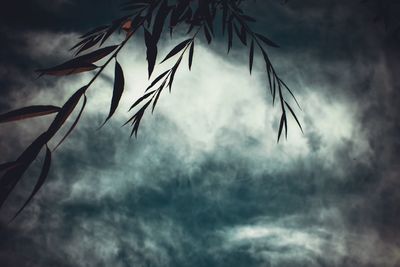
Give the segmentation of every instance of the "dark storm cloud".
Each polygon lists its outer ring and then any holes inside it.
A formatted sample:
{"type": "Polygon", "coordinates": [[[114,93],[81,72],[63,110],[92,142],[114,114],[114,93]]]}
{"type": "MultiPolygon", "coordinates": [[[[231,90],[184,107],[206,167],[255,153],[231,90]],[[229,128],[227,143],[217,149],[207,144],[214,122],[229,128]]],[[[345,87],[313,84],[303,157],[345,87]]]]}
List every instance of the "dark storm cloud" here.
{"type": "MultiPolygon", "coordinates": [[[[289,141],[276,145],[277,113],[266,102],[265,82],[260,69],[255,70],[255,78],[242,75],[246,70],[245,56],[228,62],[199,46],[200,57],[195,57],[194,75],[188,76],[183,70],[172,95],[163,95],[163,101],[155,115],[146,117],[137,141],[128,142],[128,129],[119,127],[124,120],[123,115],[99,132],[95,131],[105,115],[97,107],[109,105],[101,89],[110,88],[106,80],[97,85],[92,107],[75,133],[55,155],[49,182],[35,200],[14,224],[0,227],[0,261],[11,266],[309,266],[398,266],[398,190],[398,110],[397,52],[379,24],[369,24],[369,10],[358,3],[345,4],[334,1],[290,1],[287,6],[270,4],[266,7],[258,1],[262,25],[280,25],[260,30],[275,37],[283,47],[279,50],[271,50],[271,55],[283,78],[294,87],[303,107],[302,119],[306,134],[301,137],[291,123],[289,141]],[[197,92],[190,91],[195,83],[197,92]]],[[[59,91],[51,91],[53,81],[35,86],[29,96],[38,92],[60,102],[82,81],[62,80],[56,84],[59,91]]],[[[26,195],[31,181],[25,181],[1,215],[7,219],[26,195]]],[[[121,63],[138,77],[144,59],[137,47],[133,45],[134,56],[121,63]]],[[[55,36],[34,32],[29,37],[20,35],[21,40],[54,41],[44,51],[58,47],[55,36]]],[[[10,138],[22,149],[28,140],[24,133],[35,134],[28,124],[22,131],[23,135],[10,138]]],[[[24,87],[21,98],[13,98],[13,105],[23,104],[30,87],[24,87]]],[[[12,146],[3,141],[0,147],[7,153],[16,153],[12,146]]],[[[25,46],[21,57],[41,52],[25,46]]],[[[133,78],[132,84],[136,93],[143,82],[133,78]]],[[[62,12],[54,5],[50,14],[62,12]]],[[[74,8],[68,2],[65,7],[74,8]]]]}

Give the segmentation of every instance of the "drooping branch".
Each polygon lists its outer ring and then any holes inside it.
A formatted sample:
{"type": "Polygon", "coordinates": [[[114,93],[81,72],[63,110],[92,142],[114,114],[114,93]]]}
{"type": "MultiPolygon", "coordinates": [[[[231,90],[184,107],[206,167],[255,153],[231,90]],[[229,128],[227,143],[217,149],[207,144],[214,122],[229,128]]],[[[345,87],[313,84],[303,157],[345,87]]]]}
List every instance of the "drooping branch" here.
{"type": "Polygon", "coordinates": [[[115,76],[113,92],[109,113],[102,126],[110,120],[116,111],[124,90],[124,78],[123,69],[117,59],[120,52],[139,29],[143,29],[145,46],[147,50],[148,74],[150,79],[156,67],[159,40],[168,26],[171,37],[176,27],[188,26],[187,34],[191,36],[174,47],[160,63],[164,63],[177,56],[176,62],[166,71],[154,78],[144,93],[132,106],[130,110],[138,109],[126,124],[131,124],[132,128],[131,135],[137,136],[140,122],[149,106],[154,111],[163,90],[168,87],[170,92],[177,71],[186,53],[188,53],[188,66],[190,71],[193,61],[195,41],[201,31],[207,43],[211,44],[215,37],[214,25],[217,17],[222,17],[222,33],[228,32],[228,54],[233,45],[234,33],[243,45],[250,46],[249,55],[249,69],[251,74],[255,56],[255,46],[259,48],[265,62],[269,88],[274,102],[277,94],[279,99],[282,113],[278,135],[278,142],[284,127],[287,136],[287,109],[292,114],[302,131],[301,126],[294,112],[284,97],[284,88],[288,91],[297,103],[292,92],[278,75],[270,60],[266,51],[266,46],[279,47],[273,41],[261,34],[253,32],[249,24],[256,20],[245,14],[241,7],[242,0],[178,0],[174,1],[162,0],[130,0],[122,5],[122,10],[130,14],[114,20],[111,24],[97,27],[81,36],[79,41],[70,49],[75,51],[75,58],[54,67],[38,70],[40,76],[44,75],[59,76],[73,75],[85,72],[96,71],[91,80],[84,86],[78,90],[66,101],[62,107],[46,106],[33,106],[9,112],[0,116],[0,123],[55,113],[57,115],[47,130],[42,134],[13,162],[0,164],[0,172],[5,172],[0,180],[0,208],[43,148],[46,148],[45,163],[32,193],[16,215],[20,213],[43,185],[49,172],[51,161],[51,153],[55,151],[73,131],[77,125],[86,106],[87,99],[86,92],[103,72],[111,62],[115,60],[115,76]],[[67,132],[53,150],[49,149],[48,144],[59,131],[83,98],[82,105],[76,118],[67,132]],[[121,31],[126,34],[124,40],[117,45],[103,46],[112,35],[121,31]],[[103,59],[106,61],[100,66],[94,64],[103,59]],[[95,51],[87,52],[96,46],[100,46],[95,51]]]}

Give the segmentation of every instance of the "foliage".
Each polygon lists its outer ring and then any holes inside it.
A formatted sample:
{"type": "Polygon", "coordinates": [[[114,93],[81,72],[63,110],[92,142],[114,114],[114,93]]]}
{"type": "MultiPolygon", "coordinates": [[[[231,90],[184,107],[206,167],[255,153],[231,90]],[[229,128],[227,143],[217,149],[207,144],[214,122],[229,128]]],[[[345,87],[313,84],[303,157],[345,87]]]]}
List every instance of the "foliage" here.
{"type": "Polygon", "coordinates": [[[288,114],[292,115],[301,129],[301,126],[292,108],[285,98],[285,92],[289,93],[298,104],[292,92],[279,76],[272,64],[267,52],[267,47],[278,48],[277,44],[262,34],[253,31],[250,25],[257,21],[253,17],[246,15],[242,8],[243,0],[179,0],[175,1],[161,0],[131,0],[122,4],[122,10],[128,14],[111,22],[110,24],[97,27],[81,36],[79,41],[70,49],[76,52],[74,58],[59,65],[50,68],[38,70],[40,76],[45,75],[60,76],[73,75],[85,72],[97,71],[88,83],[73,94],[62,107],[48,106],[33,106],[12,111],[0,116],[0,123],[18,120],[55,113],[56,117],[47,130],[38,137],[14,162],[5,163],[0,165],[0,172],[4,172],[0,182],[0,207],[2,206],[26,171],[38,156],[41,150],[45,147],[46,155],[42,170],[32,193],[16,215],[20,213],[38,191],[45,181],[50,168],[52,152],[59,147],[75,128],[85,108],[86,102],[86,92],[103,71],[111,62],[115,60],[115,73],[114,88],[109,113],[102,126],[110,120],[116,111],[124,90],[124,75],[123,70],[117,59],[119,52],[134,35],[138,30],[143,30],[148,66],[148,76],[152,81],[143,94],[129,109],[134,113],[124,125],[130,124],[132,128],[131,135],[137,136],[140,123],[145,113],[150,108],[153,113],[162,92],[167,88],[171,91],[176,73],[183,61],[183,56],[188,55],[188,69],[192,67],[196,41],[202,34],[207,43],[211,44],[215,37],[215,25],[220,22],[222,34],[227,37],[227,52],[231,50],[235,37],[240,43],[248,48],[249,70],[251,74],[256,53],[260,52],[265,63],[266,80],[274,103],[278,100],[281,111],[281,115],[278,133],[278,143],[284,130],[287,138],[287,124],[288,114]],[[175,46],[160,63],[176,59],[171,68],[154,78],[152,76],[158,57],[158,44],[163,32],[168,31],[172,37],[177,27],[186,27],[189,37],[175,46]],[[69,130],[52,151],[48,147],[48,143],[61,128],[80,102],[83,102],[78,115],[69,130]],[[120,44],[107,46],[103,46],[111,36],[121,31],[125,33],[125,38],[120,44]],[[102,59],[106,59],[104,64],[99,66],[94,64],[102,59]],[[96,46],[101,47],[91,52],[96,46]]]}

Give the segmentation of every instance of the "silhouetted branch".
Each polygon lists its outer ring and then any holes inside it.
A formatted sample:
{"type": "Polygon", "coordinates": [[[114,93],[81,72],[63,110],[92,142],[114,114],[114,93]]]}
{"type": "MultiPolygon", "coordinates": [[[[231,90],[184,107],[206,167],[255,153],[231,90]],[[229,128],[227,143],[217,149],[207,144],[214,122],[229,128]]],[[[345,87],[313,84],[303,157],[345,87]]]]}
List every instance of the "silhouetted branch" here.
{"type": "Polygon", "coordinates": [[[86,92],[109,64],[115,59],[115,76],[113,92],[109,113],[102,126],[115,114],[124,91],[125,81],[122,66],[118,63],[117,56],[138,29],[143,29],[144,33],[148,66],[148,74],[150,79],[155,68],[158,54],[158,43],[167,25],[172,37],[175,28],[181,25],[188,26],[187,34],[193,35],[189,38],[176,45],[160,63],[167,61],[174,57],[178,58],[172,67],[156,77],[138,100],[132,105],[130,110],[139,108],[125,124],[131,123],[132,128],[131,135],[137,136],[140,123],[147,109],[151,105],[153,113],[163,89],[168,87],[170,92],[172,87],[175,76],[184,56],[188,52],[188,66],[190,71],[192,66],[196,38],[202,31],[206,42],[210,45],[215,37],[214,24],[218,14],[222,19],[222,33],[228,32],[228,54],[233,45],[234,32],[244,46],[250,45],[249,56],[249,69],[251,74],[253,66],[255,52],[255,46],[259,48],[265,61],[269,87],[275,104],[275,98],[279,96],[280,106],[282,112],[278,134],[278,142],[284,129],[287,137],[287,109],[295,119],[301,129],[301,125],[294,112],[285,99],[283,90],[286,89],[298,104],[292,92],[277,74],[266,52],[266,46],[279,47],[273,41],[261,34],[253,32],[247,23],[255,22],[255,19],[245,14],[240,6],[243,1],[239,0],[177,0],[174,4],[170,5],[168,0],[130,0],[121,5],[122,10],[130,13],[113,21],[109,24],[96,27],[80,37],[80,40],[70,49],[75,51],[74,58],[54,67],[38,70],[39,75],[65,76],[97,70],[91,80],[84,86],[78,90],[66,101],[62,107],[46,106],[34,106],[20,109],[0,115],[0,123],[13,121],[55,113],[57,114],[49,128],[36,139],[14,162],[0,164],[0,172],[5,172],[0,180],[0,208],[42,149],[46,147],[46,154],[41,173],[31,194],[20,210],[16,214],[14,218],[23,210],[45,182],[51,163],[51,155],[75,129],[84,111],[87,100],[86,92]],[[52,151],[48,148],[48,143],[59,131],[81,100],[83,99],[82,105],[78,115],[65,135],[52,151]],[[114,34],[120,31],[126,32],[125,38],[120,44],[103,47],[106,41],[114,34]],[[107,59],[100,67],[94,64],[103,59],[107,59]],[[98,45],[98,50],[86,52],[98,45]]]}

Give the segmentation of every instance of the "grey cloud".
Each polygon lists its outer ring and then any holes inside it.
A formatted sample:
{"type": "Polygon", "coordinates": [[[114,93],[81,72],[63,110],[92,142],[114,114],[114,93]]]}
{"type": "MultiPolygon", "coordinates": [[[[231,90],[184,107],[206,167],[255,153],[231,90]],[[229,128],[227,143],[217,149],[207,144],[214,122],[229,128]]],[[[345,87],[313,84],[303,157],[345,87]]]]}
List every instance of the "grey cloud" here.
{"type": "MultiPolygon", "coordinates": [[[[354,48],[329,61],[321,53],[326,52],[326,46],[316,51],[314,46],[297,48],[304,53],[274,52],[275,61],[283,76],[294,88],[303,108],[300,115],[305,131],[303,136],[291,120],[288,140],[276,145],[276,131],[279,110],[271,106],[261,66],[256,67],[253,77],[248,76],[246,58],[236,58],[226,62],[223,57],[199,44],[196,48],[194,67],[192,74],[183,69],[178,74],[172,94],[164,94],[154,115],[145,117],[137,140],[128,141],[129,129],[119,127],[127,118],[125,111],[147,85],[142,47],[132,45],[130,57],[120,59],[127,75],[126,97],[115,119],[100,131],[95,131],[107,113],[111,88],[106,79],[98,82],[90,93],[87,112],[77,130],[56,154],[49,181],[35,200],[14,224],[1,227],[1,261],[20,266],[95,266],[384,266],[397,266],[397,185],[396,150],[397,116],[393,107],[398,99],[392,89],[396,79],[386,64],[387,56],[382,51],[378,40],[379,48],[368,55],[354,48]]],[[[51,91],[52,84],[48,84],[43,91],[33,88],[29,96],[37,95],[60,102],[83,82],[63,80],[55,84],[59,91],[51,91]]],[[[26,181],[1,216],[4,221],[25,195],[32,181],[26,181]]],[[[30,89],[25,86],[14,103],[21,104],[28,100],[22,96],[30,89]]],[[[2,141],[2,152],[14,153],[15,148],[2,141]]],[[[349,17],[348,11],[343,14],[338,11],[336,21],[349,17]]],[[[23,133],[11,140],[29,139],[23,133]]],[[[0,140],[6,140],[6,133],[16,129],[7,128],[0,140]]],[[[46,42],[48,34],[37,38],[46,42]]],[[[305,25],[319,19],[311,17],[305,25]]],[[[161,49],[166,49],[171,44],[165,43],[161,49]]],[[[35,97],[29,101],[39,101],[40,97],[35,97]]],[[[21,150],[27,140],[18,145],[21,150]]]]}

